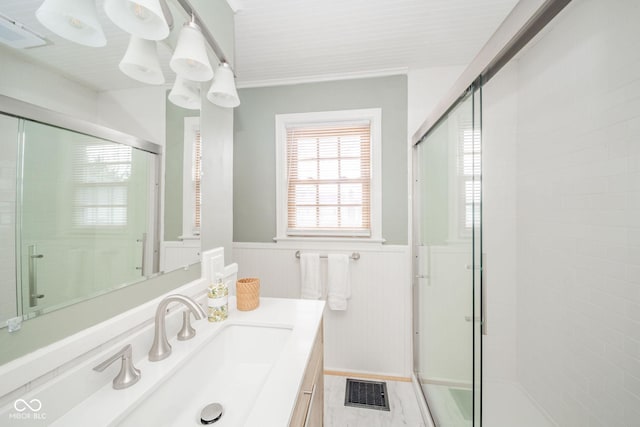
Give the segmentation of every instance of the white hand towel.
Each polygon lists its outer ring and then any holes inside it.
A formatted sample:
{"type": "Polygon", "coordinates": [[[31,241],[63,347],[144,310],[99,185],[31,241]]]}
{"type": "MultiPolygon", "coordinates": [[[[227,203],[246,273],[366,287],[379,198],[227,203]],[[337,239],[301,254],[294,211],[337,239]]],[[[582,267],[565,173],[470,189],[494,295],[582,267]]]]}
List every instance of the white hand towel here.
{"type": "Polygon", "coordinates": [[[301,277],[301,298],[306,299],[319,299],[321,296],[320,269],[320,263],[319,254],[315,253],[303,253],[300,255],[301,277]]]}
{"type": "Polygon", "coordinates": [[[330,310],[347,310],[347,301],[351,296],[349,264],[350,256],[342,254],[330,254],[328,257],[328,271],[327,275],[328,293],[328,302],[330,310]]]}

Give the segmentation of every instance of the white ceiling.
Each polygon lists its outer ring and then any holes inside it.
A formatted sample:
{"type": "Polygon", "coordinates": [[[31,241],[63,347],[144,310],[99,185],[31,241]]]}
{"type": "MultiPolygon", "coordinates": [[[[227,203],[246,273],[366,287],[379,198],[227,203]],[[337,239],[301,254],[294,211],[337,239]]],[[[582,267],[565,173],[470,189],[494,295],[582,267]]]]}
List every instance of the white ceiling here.
{"type": "Polygon", "coordinates": [[[327,77],[399,69],[468,64],[516,4],[516,0],[237,0],[227,0],[236,12],[235,28],[236,44],[236,73],[240,84],[253,85],[288,79],[311,80],[327,77]]]}
{"type": "MultiPolygon", "coordinates": [[[[227,0],[235,11],[236,60],[235,69],[239,84],[244,86],[280,83],[287,81],[307,81],[358,75],[382,73],[410,68],[468,64],[515,5],[518,0],[227,0]]],[[[70,78],[98,90],[124,89],[143,85],[121,74],[118,64],[126,49],[129,36],[113,24],[104,14],[101,0],[97,1],[99,17],[108,40],[107,46],[100,48],[84,47],[57,37],[38,22],[34,13],[43,0],[0,0],[0,13],[25,25],[51,42],[48,46],[15,51],[35,62],[52,67],[70,78]]],[[[168,67],[171,51],[168,46],[159,43],[159,54],[167,82],[172,82],[174,77],[168,67]]],[[[170,1],[176,22],[175,33],[184,19],[170,1]]],[[[4,45],[0,45],[0,56],[10,51],[4,45]]]]}
{"type": "MultiPolygon", "coordinates": [[[[130,36],[111,22],[104,12],[103,6],[104,0],[97,0],[98,17],[108,42],[106,46],[97,48],[83,46],[69,41],[56,35],[41,24],[35,17],[35,12],[44,0],[0,0],[0,14],[23,25],[49,41],[48,45],[29,49],[13,50],[0,43],[0,55],[7,53],[13,53],[40,64],[51,67],[72,80],[79,82],[99,91],[103,90],[122,89],[140,86],[144,84],[131,79],[119,71],[118,66],[127,48],[130,36]]],[[[169,82],[173,82],[174,76],[168,65],[172,52],[171,48],[166,43],[158,43],[159,58],[165,77],[169,82]]],[[[181,28],[182,22],[187,19],[186,14],[180,15],[179,9],[171,3],[169,3],[176,22],[173,28],[181,28]]]]}

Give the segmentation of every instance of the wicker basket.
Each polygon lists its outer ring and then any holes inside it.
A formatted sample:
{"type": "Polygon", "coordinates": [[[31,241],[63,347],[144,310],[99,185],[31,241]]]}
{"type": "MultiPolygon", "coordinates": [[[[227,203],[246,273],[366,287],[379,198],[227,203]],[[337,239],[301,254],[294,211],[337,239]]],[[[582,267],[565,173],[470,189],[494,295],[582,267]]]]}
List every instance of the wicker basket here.
{"type": "Polygon", "coordinates": [[[237,309],[243,311],[249,311],[259,307],[260,282],[259,278],[243,278],[236,281],[237,309]]]}

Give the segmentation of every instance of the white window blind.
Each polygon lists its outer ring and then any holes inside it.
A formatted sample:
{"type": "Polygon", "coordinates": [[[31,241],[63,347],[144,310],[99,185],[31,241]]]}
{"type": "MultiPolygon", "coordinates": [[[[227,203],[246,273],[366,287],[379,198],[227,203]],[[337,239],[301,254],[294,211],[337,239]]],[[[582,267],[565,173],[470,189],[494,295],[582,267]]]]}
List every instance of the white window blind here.
{"type": "Polygon", "coordinates": [[[201,139],[200,130],[196,129],[194,138],[193,157],[192,178],[195,196],[194,207],[194,233],[199,234],[201,223],[201,149],[201,139]]]}
{"type": "Polygon", "coordinates": [[[202,200],[201,196],[202,174],[202,144],[200,126],[200,118],[196,116],[184,118],[182,184],[183,195],[182,204],[182,234],[179,238],[186,239],[195,239],[199,238],[201,225],[201,206],[202,200]]]}
{"type": "Polygon", "coordinates": [[[459,219],[461,229],[467,234],[471,231],[474,225],[479,226],[480,222],[480,218],[477,213],[480,205],[481,183],[481,142],[479,130],[474,130],[471,120],[461,122],[458,150],[458,175],[460,179],[461,194],[460,201],[462,214],[459,219]],[[476,214],[474,219],[474,209],[476,214]]]}
{"type": "Polygon", "coordinates": [[[73,162],[73,179],[75,183],[75,189],[73,209],[73,224],[80,227],[111,226],[127,226],[128,183],[131,176],[132,148],[128,146],[110,143],[98,144],[93,142],[89,144],[81,144],[76,146],[73,162]]]}
{"type": "Polygon", "coordinates": [[[358,236],[371,236],[371,124],[367,122],[343,123],[330,124],[298,125],[286,128],[287,174],[287,235],[358,236]]]}

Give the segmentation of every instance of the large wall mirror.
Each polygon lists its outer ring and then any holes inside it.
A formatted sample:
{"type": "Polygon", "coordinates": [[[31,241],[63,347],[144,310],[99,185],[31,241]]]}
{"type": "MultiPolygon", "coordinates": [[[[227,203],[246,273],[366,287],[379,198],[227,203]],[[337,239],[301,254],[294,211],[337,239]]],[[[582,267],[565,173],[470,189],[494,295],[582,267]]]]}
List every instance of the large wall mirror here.
{"type": "MultiPolygon", "coordinates": [[[[107,40],[107,46],[94,48],[73,43],[47,30],[34,16],[44,0],[3,0],[0,9],[1,28],[18,26],[44,42],[29,48],[8,47],[5,35],[0,44],[0,60],[3,77],[0,88],[5,114],[0,114],[0,306],[0,327],[7,326],[7,320],[16,317],[26,320],[197,262],[200,250],[198,227],[189,225],[197,202],[192,190],[196,185],[192,168],[196,153],[194,124],[198,124],[199,110],[190,110],[167,104],[168,85],[146,86],[124,75],[117,66],[129,46],[130,35],[114,25],[105,14],[102,0],[96,1],[96,9],[107,40]],[[85,128],[81,130],[17,113],[6,105],[15,100],[38,109],[51,110],[69,118],[115,131],[110,136],[123,133],[116,137],[104,137],[85,128]],[[144,144],[126,143],[127,138],[144,144]]],[[[190,18],[176,0],[166,0],[166,4],[174,22],[169,38],[157,43],[158,57],[168,84],[176,78],[168,64],[182,24],[190,18]]]]}
{"type": "MultiPolygon", "coordinates": [[[[0,272],[1,294],[0,321],[18,317],[28,319],[142,280],[158,272],[158,193],[157,188],[161,146],[137,140],[113,131],[110,139],[98,137],[105,130],[97,126],[88,126],[89,134],[55,126],[58,122],[54,113],[44,117],[39,107],[2,97],[2,110],[12,111],[23,110],[26,116],[53,123],[44,123],[18,116],[0,114],[0,148],[3,152],[2,195],[2,255],[3,268],[0,272]]],[[[68,119],[69,127],[73,127],[74,120],[68,119]]]]}

